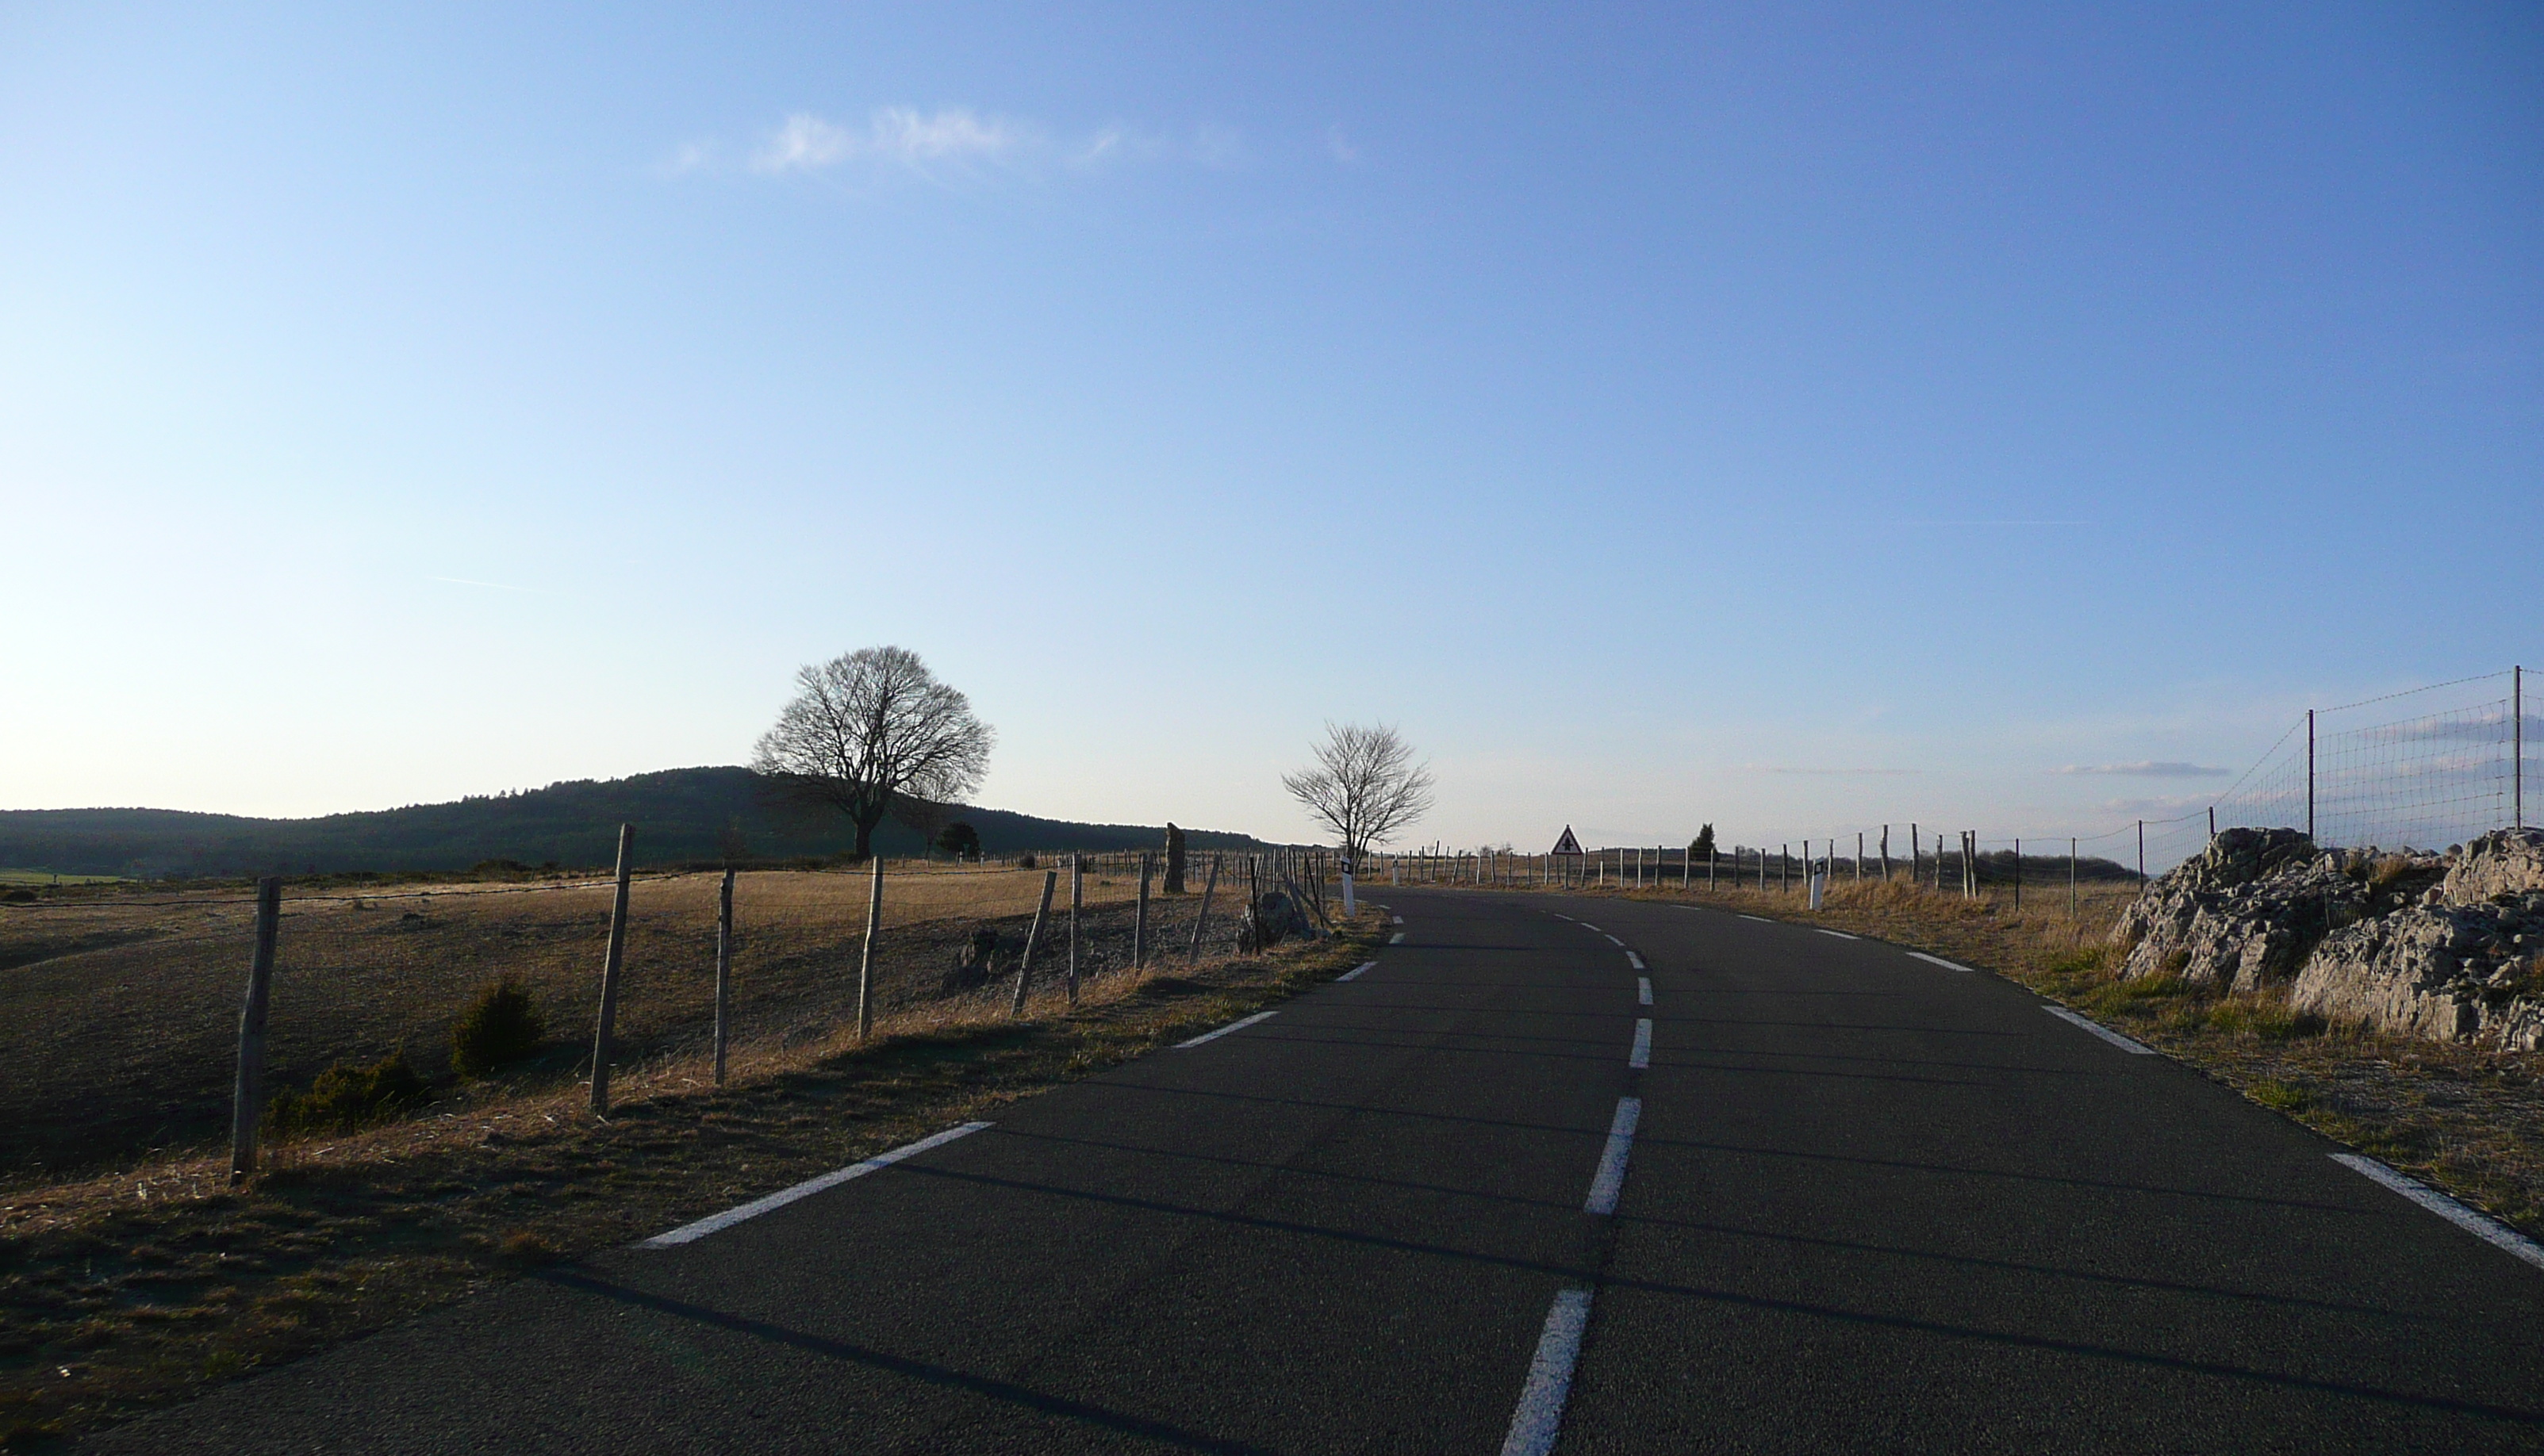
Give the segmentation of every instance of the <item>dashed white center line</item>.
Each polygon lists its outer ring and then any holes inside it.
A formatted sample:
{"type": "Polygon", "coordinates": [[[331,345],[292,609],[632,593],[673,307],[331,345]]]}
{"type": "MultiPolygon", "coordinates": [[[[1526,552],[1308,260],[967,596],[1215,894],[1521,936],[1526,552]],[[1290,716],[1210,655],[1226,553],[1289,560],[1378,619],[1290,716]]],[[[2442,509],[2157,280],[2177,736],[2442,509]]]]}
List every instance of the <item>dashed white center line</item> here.
{"type": "Polygon", "coordinates": [[[1392,915],[1391,918],[1392,924],[1401,925],[1405,923],[1401,915],[1392,915]]]}
{"type": "Polygon", "coordinates": [[[1613,945],[1623,948],[1625,943],[1620,939],[1614,935],[1603,932],[1604,938],[1610,940],[1613,945]]]}
{"type": "Polygon", "coordinates": [[[1587,929],[1597,933],[1606,934],[1601,928],[1589,923],[1585,921],[1577,921],[1576,923],[1587,929]]]}
{"type": "Polygon", "coordinates": [[[1590,1309],[1591,1291],[1585,1288],[1565,1288],[1557,1294],[1548,1316],[1532,1365],[1501,1451],[1501,1456],[1548,1456],[1554,1446],[1590,1309]]]}
{"type": "Polygon", "coordinates": [[[1278,1013],[1274,1011],[1265,1011],[1241,1019],[1229,1025],[1175,1045],[1174,1049],[1186,1049],[1200,1045],[1264,1021],[1278,1013]]]}
{"type": "Polygon", "coordinates": [[[1646,969],[1645,963],[1638,954],[1629,950],[1627,954],[1630,966],[1636,970],[1646,969]]]}
{"type": "Polygon", "coordinates": [[[1648,977],[1637,977],[1638,995],[1638,1004],[1648,1006],[1653,1005],[1653,995],[1651,983],[1648,977]]]}
{"type": "Polygon", "coordinates": [[[1909,957],[1957,972],[1974,973],[1973,968],[1924,953],[1908,952],[1909,957]]]}
{"type": "Polygon", "coordinates": [[[1766,917],[1762,917],[1741,913],[1739,918],[1762,923],[1777,923],[1766,917]]]}
{"type": "Polygon", "coordinates": [[[2521,1234],[2373,1159],[2358,1154],[2333,1154],[2333,1160],[2368,1178],[2526,1263],[2544,1269],[2544,1249],[2521,1234]]]}
{"type": "Polygon", "coordinates": [[[1339,981],[1349,981],[1355,979],[1376,966],[1375,960],[1363,963],[1351,970],[1342,974],[1335,979],[1339,981]]]}
{"type": "Polygon", "coordinates": [[[1630,1054],[1630,1068],[1639,1070],[1648,1068],[1651,1053],[1652,1022],[1649,1018],[1637,1019],[1632,1045],[1630,1054]]]}
{"type": "Polygon", "coordinates": [[[2154,1053],[2153,1049],[2083,1016],[2062,1007],[2045,1005],[2041,1008],[2052,1016],[2075,1026],[2129,1053],[2145,1055],[2154,1053]]]}
{"type": "Polygon", "coordinates": [[[640,1242],[638,1248],[661,1249],[678,1246],[887,1167],[911,1157],[993,1125],[990,1121],[970,1121],[904,1146],[640,1242]]]}
{"type": "Polygon", "coordinates": [[[1860,937],[1847,933],[1822,927],[1814,927],[1819,933],[1847,940],[1856,940],[1860,937]]]}
{"type": "Polygon", "coordinates": [[[1620,1100],[1602,1156],[1584,1206],[1587,1212],[1601,1216],[1613,1215],[1619,1200],[1631,1143],[1639,1118],[1639,1098],[1626,1097],[1620,1100]]]}
{"type": "Polygon", "coordinates": [[[1400,931],[1391,935],[1388,944],[1392,945],[1404,943],[1405,937],[1405,932],[1400,931]]]}

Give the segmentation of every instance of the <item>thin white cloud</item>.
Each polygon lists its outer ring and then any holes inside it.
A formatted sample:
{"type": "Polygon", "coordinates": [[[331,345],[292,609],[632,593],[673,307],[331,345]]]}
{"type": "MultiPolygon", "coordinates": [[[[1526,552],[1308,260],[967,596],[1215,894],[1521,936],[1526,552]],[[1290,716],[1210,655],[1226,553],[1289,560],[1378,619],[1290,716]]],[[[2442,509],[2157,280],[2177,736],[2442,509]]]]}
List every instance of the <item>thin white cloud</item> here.
{"type": "Polygon", "coordinates": [[[2227,777],[2232,773],[2229,769],[2179,761],[2137,761],[2131,762],[2092,765],[2072,764],[2053,769],[2048,772],[2063,775],[2096,775],[2163,778],[2227,777]]]}
{"type": "Polygon", "coordinates": [[[1821,776],[1904,776],[1920,774],[1922,770],[1903,768],[1869,767],[1810,767],[1751,763],[1742,765],[1742,771],[1761,774],[1821,776]]]}
{"type": "Polygon", "coordinates": [[[812,172],[859,161],[925,172],[944,167],[1005,164],[1044,149],[1039,129],[1011,119],[953,107],[925,115],[911,107],[886,107],[874,112],[863,128],[844,126],[810,113],[792,114],[751,157],[751,170],[765,175],[812,172]]]}

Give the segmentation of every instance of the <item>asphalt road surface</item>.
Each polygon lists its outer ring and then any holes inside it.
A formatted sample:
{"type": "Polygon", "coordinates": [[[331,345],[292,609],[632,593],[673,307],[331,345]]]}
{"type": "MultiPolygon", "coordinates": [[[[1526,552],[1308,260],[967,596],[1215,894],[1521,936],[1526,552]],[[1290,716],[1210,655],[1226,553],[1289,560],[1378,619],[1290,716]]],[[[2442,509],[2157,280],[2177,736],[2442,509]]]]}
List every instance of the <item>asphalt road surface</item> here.
{"type": "Polygon", "coordinates": [[[1898,1450],[2527,1450],[2544,1448],[2544,1271],[2332,1158],[2341,1149],[2176,1065],[2052,1017],[2028,991],[1874,943],[1680,905],[1391,889],[1405,935],[1369,968],[1236,1030],[1016,1105],[999,1121],[683,1242],[612,1251],[95,1437],[98,1450],[179,1452],[1615,1452],[1898,1450]]]}

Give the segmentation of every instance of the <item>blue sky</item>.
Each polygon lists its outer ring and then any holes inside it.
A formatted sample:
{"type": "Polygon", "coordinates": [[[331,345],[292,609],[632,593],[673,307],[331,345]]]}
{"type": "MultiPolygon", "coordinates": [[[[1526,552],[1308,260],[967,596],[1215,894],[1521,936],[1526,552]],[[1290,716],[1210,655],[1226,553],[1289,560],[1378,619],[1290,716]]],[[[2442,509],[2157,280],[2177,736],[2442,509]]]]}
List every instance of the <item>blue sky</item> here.
{"type": "Polygon", "coordinates": [[[746,757],[801,662],[883,642],[919,651],[1002,734],[984,802],[1047,814],[1308,833],[1277,786],[1327,718],[1394,722],[1433,757],[1443,793],[1426,839],[1683,841],[1700,820],[1752,843],[1907,818],[2039,836],[2096,831],[2223,780],[2056,769],[2165,762],[2241,771],[2307,706],[2544,658],[2544,21],[2528,6],[1733,7],[146,7],[23,4],[0,10],[1,806],[138,805],[302,815],[746,757]]]}

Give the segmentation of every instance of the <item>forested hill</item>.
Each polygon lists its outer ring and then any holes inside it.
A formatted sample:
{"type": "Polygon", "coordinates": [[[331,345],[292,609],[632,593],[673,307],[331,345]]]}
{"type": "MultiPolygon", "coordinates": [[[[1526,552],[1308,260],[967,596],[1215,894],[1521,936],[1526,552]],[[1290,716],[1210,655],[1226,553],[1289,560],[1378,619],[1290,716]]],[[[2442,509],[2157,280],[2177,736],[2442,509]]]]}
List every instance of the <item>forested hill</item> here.
{"type": "MultiPolygon", "coordinates": [[[[770,803],[757,776],[740,766],[669,770],[611,781],[572,781],[515,795],[303,819],[274,819],[158,809],[0,810],[0,868],[141,877],[464,869],[488,859],[587,868],[610,863],[620,822],[637,825],[637,861],[651,865],[739,857],[771,859],[834,855],[853,847],[853,833],[842,815],[806,813],[770,803]]],[[[1075,823],[967,806],[942,812],[974,826],[991,856],[1029,850],[1110,850],[1161,846],[1163,827],[1075,823]]],[[[915,853],[923,842],[919,831],[890,819],[877,832],[877,848],[886,855],[915,853]]],[[[1195,849],[1252,847],[1261,842],[1239,834],[1191,831],[1195,849]]]]}

